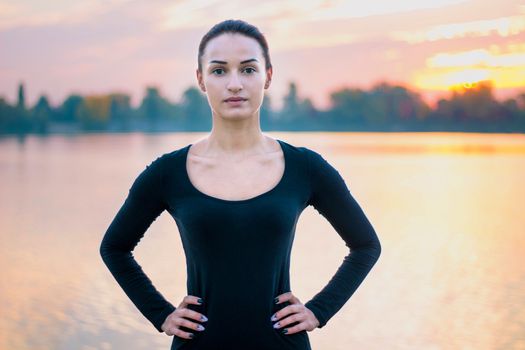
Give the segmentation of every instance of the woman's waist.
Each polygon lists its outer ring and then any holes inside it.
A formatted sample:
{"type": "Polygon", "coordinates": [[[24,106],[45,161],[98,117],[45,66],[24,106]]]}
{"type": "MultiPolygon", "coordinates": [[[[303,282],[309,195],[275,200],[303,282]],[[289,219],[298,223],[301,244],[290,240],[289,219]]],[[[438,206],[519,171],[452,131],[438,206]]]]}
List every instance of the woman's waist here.
{"type": "MultiPolygon", "coordinates": [[[[210,349],[214,350],[221,349],[236,350],[234,349],[266,350],[309,350],[310,346],[308,336],[304,330],[300,332],[288,335],[281,333],[279,329],[273,328],[273,323],[270,319],[272,312],[264,311],[260,313],[253,308],[242,309],[233,307],[229,311],[211,306],[208,313],[208,321],[200,323],[206,328],[202,331],[197,331],[190,329],[182,329],[196,334],[193,339],[185,339],[176,337],[173,342],[172,349],[178,349],[183,345],[182,349],[196,349],[203,350],[210,349]]],[[[276,310],[274,307],[270,310],[276,310]]]]}
{"type": "Polygon", "coordinates": [[[270,318],[276,308],[273,299],[272,294],[262,295],[255,295],[231,294],[226,296],[217,294],[207,295],[204,293],[203,299],[204,301],[202,305],[189,304],[187,307],[192,310],[199,312],[205,315],[209,320],[214,319],[217,323],[234,322],[244,322],[262,324],[266,319],[270,323],[270,318]]]}

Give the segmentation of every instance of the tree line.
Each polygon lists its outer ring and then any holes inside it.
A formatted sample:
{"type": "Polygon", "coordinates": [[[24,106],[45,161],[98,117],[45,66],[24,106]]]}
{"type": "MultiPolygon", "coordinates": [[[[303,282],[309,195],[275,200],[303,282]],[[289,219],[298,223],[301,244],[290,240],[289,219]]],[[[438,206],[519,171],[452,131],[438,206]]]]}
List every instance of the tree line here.
{"type": "MultiPolygon", "coordinates": [[[[418,93],[403,86],[390,84],[386,82],[379,83],[368,90],[346,87],[330,92],[330,108],[325,110],[317,109],[309,98],[300,98],[296,83],[290,82],[281,109],[272,108],[271,97],[266,93],[260,112],[261,126],[264,130],[327,131],[464,131],[487,132],[525,132],[525,91],[503,101],[496,100],[493,94],[493,87],[490,81],[484,81],[462,88],[453,90],[448,98],[441,98],[433,109],[427,105],[418,93]]],[[[137,109],[131,106],[129,95],[120,93],[81,96],[77,94],[70,94],[59,106],[52,106],[45,95],[41,95],[34,106],[26,106],[24,84],[20,83],[18,87],[18,98],[15,105],[10,105],[5,98],[0,97],[0,135],[96,132],[119,132],[142,131],[148,132],[169,131],[209,131],[212,125],[210,108],[205,95],[197,87],[190,87],[184,91],[179,102],[174,103],[165,98],[157,87],[147,86],[143,99],[137,109]]]]}

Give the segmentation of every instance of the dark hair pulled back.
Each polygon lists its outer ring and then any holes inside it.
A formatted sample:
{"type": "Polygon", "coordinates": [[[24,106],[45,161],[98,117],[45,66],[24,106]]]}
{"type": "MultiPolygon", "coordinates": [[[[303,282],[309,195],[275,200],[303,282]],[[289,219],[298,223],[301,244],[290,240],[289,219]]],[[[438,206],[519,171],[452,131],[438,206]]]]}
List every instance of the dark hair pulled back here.
{"type": "Polygon", "coordinates": [[[268,45],[266,39],[257,27],[242,20],[237,20],[229,19],[216,24],[203,36],[199,45],[198,56],[198,69],[201,73],[202,71],[201,57],[203,56],[207,43],[212,39],[224,33],[238,33],[254,39],[260,44],[265,60],[265,65],[266,71],[272,67],[270,58],[268,45]]]}

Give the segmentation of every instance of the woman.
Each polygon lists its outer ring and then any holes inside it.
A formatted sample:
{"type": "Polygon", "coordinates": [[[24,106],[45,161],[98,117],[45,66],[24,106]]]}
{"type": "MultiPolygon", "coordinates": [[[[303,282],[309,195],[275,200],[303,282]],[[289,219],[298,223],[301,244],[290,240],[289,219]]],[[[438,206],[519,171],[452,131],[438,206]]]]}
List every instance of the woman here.
{"type": "Polygon", "coordinates": [[[116,280],[135,305],[157,330],[173,337],[171,349],[311,349],[307,332],[324,326],[352,295],[378,259],[381,249],[377,235],[340,175],[318,152],[263,135],[260,128],[259,113],[265,90],[269,88],[273,72],[266,40],[256,27],[239,20],[227,20],[216,25],[203,37],[199,47],[197,78],[199,86],[206,94],[212,111],[213,127],[209,135],[195,143],[162,155],[149,164],[135,180],[124,203],[108,228],[100,246],[100,254],[116,280]],[[310,204],[327,219],[351,250],[329,283],[305,305],[291,292],[289,277],[290,254],[297,221],[302,211],[310,204]],[[132,256],[132,251],[150,225],[165,209],[174,218],[180,232],[186,257],[188,294],[176,308],[159,293],[132,256]]]}

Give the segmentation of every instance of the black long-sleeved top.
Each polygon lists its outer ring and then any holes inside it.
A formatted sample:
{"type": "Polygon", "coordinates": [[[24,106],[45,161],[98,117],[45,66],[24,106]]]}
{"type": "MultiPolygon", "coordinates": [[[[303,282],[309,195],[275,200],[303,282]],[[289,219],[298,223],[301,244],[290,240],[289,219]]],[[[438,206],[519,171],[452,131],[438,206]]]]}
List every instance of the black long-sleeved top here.
{"type": "Polygon", "coordinates": [[[242,200],[227,200],[214,197],[201,192],[190,182],[186,166],[187,155],[191,144],[160,156],[150,163],[133,182],[125,201],[109,226],[101,242],[100,251],[103,260],[120,286],[143,315],[162,333],[161,326],[166,318],[175,308],[153,285],[131,253],[152,222],[166,209],[174,219],[180,232],[187,265],[187,294],[203,297],[203,305],[191,305],[187,307],[208,316],[204,331],[181,328],[195,334],[194,340],[173,336],[171,349],[200,350],[243,349],[260,350],[289,349],[303,350],[311,349],[307,331],[287,335],[273,328],[272,314],[291,303],[274,304],[274,297],[291,290],[289,277],[290,255],[297,222],[302,211],[310,205],[325,217],[350,249],[335,274],[324,288],[305,304],[317,317],[320,329],[347,302],[380,257],[381,246],[374,229],[349,190],[340,173],[318,153],[306,147],[298,147],[278,139],[284,154],[285,170],[280,182],[270,190],[254,197],[242,200]]]}

